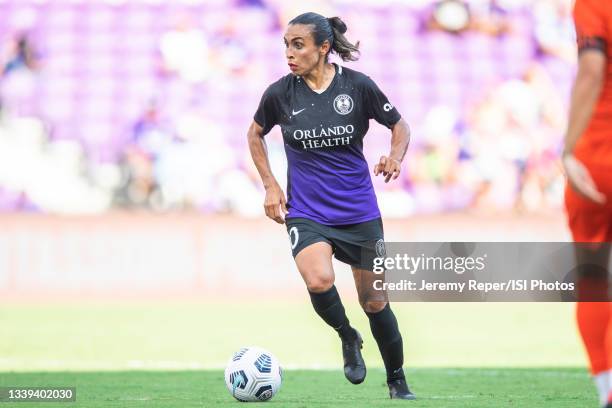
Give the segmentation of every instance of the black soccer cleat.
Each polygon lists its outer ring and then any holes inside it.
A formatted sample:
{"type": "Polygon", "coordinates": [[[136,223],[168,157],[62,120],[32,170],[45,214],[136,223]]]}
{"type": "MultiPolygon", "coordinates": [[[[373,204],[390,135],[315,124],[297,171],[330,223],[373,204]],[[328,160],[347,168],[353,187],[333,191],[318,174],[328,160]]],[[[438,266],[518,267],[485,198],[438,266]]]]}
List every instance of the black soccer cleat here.
{"type": "Polygon", "coordinates": [[[340,336],[342,341],[342,348],[344,363],[344,373],[346,378],[353,384],[359,384],[363,382],[366,376],[366,367],[361,352],[363,341],[358,331],[352,328],[354,335],[348,336],[340,336]]]}
{"type": "Polygon", "coordinates": [[[388,383],[390,399],[416,400],[416,396],[410,391],[405,379],[396,379],[388,383]]]}

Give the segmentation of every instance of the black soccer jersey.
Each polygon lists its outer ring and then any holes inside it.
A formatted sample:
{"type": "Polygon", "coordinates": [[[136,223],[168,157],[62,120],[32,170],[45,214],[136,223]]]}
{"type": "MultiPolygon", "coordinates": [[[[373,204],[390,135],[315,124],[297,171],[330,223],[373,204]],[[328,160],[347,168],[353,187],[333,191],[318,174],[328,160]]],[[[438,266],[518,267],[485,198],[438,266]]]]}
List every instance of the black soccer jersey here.
{"type": "Polygon", "coordinates": [[[380,217],[379,211],[367,163],[363,154],[363,138],[368,130],[371,117],[390,128],[400,120],[401,116],[373,81],[362,73],[334,64],[336,73],[328,88],[321,93],[314,92],[301,77],[289,74],[268,87],[262,98],[254,118],[266,134],[277,124],[281,126],[288,163],[287,207],[289,211],[287,218],[307,218],[326,225],[344,225],[368,221],[380,217]]]}

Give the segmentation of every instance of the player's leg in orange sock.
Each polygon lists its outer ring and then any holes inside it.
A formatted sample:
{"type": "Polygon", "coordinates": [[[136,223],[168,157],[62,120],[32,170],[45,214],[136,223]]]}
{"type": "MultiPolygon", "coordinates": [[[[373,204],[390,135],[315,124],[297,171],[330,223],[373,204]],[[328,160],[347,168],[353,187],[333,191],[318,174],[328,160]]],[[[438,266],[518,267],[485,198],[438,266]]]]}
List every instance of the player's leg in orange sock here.
{"type": "Polygon", "coordinates": [[[608,356],[606,344],[607,331],[610,314],[610,308],[608,303],[602,302],[579,302],[577,305],[577,318],[578,326],[590,363],[590,370],[596,385],[601,405],[605,403],[608,396],[609,388],[610,374],[608,368],[608,356]]]}
{"type": "Polygon", "coordinates": [[[612,378],[611,371],[612,347],[612,304],[605,301],[608,297],[607,263],[609,258],[609,246],[605,244],[593,246],[586,244],[577,244],[576,249],[579,264],[578,291],[579,301],[577,305],[577,321],[579,330],[586,349],[590,364],[590,370],[597,388],[600,402],[602,406],[607,402],[612,378]]]}

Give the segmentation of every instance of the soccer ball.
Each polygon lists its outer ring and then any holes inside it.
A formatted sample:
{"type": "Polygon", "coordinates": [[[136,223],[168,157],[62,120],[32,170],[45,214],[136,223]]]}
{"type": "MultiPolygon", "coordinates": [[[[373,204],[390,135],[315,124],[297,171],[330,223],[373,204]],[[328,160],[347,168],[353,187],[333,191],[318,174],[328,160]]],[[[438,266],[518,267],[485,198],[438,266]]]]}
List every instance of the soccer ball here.
{"type": "Polygon", "coordinates": [[[277,359],[269,352],[263,349],[256,347],[244,347],[234,354],[228,363],[225,372],[225,382],[228,389],[232,396],[238,400],[244,402],[265,401],[269,400],[277,393],[281,386],[282,380],[282,370],[277,359]]]}

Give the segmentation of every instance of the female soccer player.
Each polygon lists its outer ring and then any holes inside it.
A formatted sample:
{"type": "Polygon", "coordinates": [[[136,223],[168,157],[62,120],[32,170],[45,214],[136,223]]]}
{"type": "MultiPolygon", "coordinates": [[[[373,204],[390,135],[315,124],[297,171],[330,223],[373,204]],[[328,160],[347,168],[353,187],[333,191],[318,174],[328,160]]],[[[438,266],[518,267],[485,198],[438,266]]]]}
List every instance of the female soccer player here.
{"type": "Polygon", "coordinates": [[[284,39],[288,66],[292,72],[271,85],[265,91],[248,132],[250,152],[266,189],[265,214],[280,224],[286,223],[295,262],[309,292],[314,309],[325,322],[337,331],[342,342],[345,376],[351,383],[358,384],[364,380],[367,371],[361,354],[362,340],[360,335],[350,324],[335,286],[332,255],[352,268],[361,304],[369,319],[371,329],[384,361],[391,399],[415,399],[407,385],[403,371],[403,345],[397,321],[386,300],[372,295],[372,252],[383,248],[383,226],[367,164],[362,151],[362,141],[372,117],[392,130],[391,150],[388,156],[382,156],[374,168],[374,175],[383,174],[386,183],[397,178],[410,138],[408,126],[394,107],[371,79],[362,73],[328,62],[329,53],[334,51],[344,62],[357,60],[358,44],[351,44],[344,35],[348,28],[339,17],[327,18],[315,13],[305,13],[290,21],[284,39]],[[287,201],[271,171],[263,137],[277,124],[281,126],[288,163],[287,201]]]}
{"type": "Polygon", "coordinates": [[[612,6],[610,2],[595,0],[576,0],[574,14],[579,50],[578,71],[574,86],[562,160],[568,180],[565,199],[569,225],[573,236],[579,268],[577,315],[578,327],[589,357],[590,371],[594,379],[601,407],[612,408],[612,303],[609,296],[609,274],[610,248],[612,240],[612,142],[610,131],[612,127],[612,6]]]}

